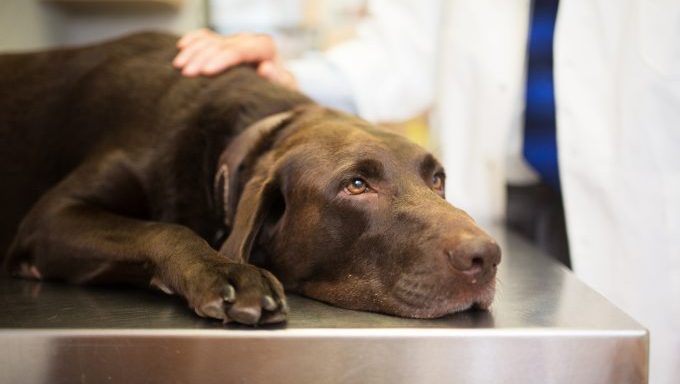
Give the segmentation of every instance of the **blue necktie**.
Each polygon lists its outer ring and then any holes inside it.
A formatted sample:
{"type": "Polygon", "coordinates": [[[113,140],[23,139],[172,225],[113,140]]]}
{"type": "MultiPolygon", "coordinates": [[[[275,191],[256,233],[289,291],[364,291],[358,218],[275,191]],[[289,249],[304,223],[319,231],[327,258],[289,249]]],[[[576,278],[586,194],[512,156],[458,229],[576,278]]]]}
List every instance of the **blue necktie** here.
{"type": "Polygon", "coordinates": [[[553,36],[558,3],[558,0],[533,0],[528,49],[528,63],[523,154],[528,163],[538,172],[542,181],[556,191],[560,192],[560,186],[557,155],[555,105],[553,79],[553,36]]]}

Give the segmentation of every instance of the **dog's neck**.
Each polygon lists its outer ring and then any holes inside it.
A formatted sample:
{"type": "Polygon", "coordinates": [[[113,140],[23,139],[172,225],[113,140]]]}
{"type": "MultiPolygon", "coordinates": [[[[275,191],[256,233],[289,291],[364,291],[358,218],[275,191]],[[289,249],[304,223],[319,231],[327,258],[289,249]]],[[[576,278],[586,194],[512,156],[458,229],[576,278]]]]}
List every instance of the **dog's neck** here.
{"type": "Polygon", "coordinates": [[[225,148],[219,157],[216,174],[214,180],[214,194],[215,206],[219,209],[225,225],[231,227],[239,196],[239,174],[243,171],[242,167],[245,160],[263,139],[270,136],[281,124],[295,114],[294,109],[270,115],[251,124],[235,137],[225,148]]]}

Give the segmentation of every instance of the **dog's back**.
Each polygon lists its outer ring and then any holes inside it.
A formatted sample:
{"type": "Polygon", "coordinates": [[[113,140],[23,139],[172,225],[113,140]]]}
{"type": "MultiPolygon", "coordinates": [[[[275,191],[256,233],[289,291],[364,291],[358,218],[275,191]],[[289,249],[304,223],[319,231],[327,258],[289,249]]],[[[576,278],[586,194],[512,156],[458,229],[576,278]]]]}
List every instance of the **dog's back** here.
{"type": "MultiPolygon", "coordinates": [[[[177,36],[154,33],[142,33],[91,46],[34,53],[0,55],[0,178],[3,183],[0,193],[0,260],[4,254],[20,220],[45,191],[60,181],[76,167],[94,157],[121,149],[137,165],[156,161],[148,156],[174,162],[170,168],[184,175],[175,177],[186,181],[187,177],[197,183],[204,181],[206,185],[181,184],[191,193],[198,194],[212,183],[214,164],[227,139],[258,119],[310,101],[306,97],[261,79],[252,68],[237,68],[211,78],[186,78],[171,65],[176,52],[177,36]]],[[[172,177],[165,171],[160,171],[162,177],[172,177]]]]}
{"type": "MultiPolygon", "coordinates": [[[[163,58],[159,63],[165,63],[165,73],[172,72],[170,61],[174,52],[175,37],[171,35],[144,33],[93,46],[29,53],[0,54],[0,179],[3,183],[0,192],[0,259],[13,235],[17,223],[40,196],[83,161],[102,138],[120,125],[122,119],[131,118],[130,112],[120,105],[135,105],[127,100],[116,106],[116,98],[123,94],[117,87],[130,87],[130,98],[140,98],[132,77],[152,77],[149,82],[161,75],[163,71],[154,70],[149,73],[125,73],[125,66],[119,65],[136,59],[147,60],[154,57],[163,58]],[[102,96],[106,93],[119,95],[114,97],[92,97],[96,95],[102,96]]],[[[146,87],[152,91],[160,91],[152,87],[146,87]]]]}

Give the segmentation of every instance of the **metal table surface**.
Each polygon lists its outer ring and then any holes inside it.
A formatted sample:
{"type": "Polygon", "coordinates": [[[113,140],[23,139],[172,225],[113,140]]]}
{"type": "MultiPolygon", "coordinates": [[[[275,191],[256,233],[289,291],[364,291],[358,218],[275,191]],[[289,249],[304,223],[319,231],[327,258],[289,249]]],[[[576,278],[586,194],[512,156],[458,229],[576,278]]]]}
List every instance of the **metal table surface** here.
{"type": "Polygon", "coordinates": [[[415,320],[340,309],[301,297],[289,296],[291,311],[286,325],[253,329],[236,325],[230,326],[197,317],[178,298],[147,290],[75,286],[0,278],[0,383],[194,383],[598,383],[645,383],[648,375],[648,333],[644,328],[574,277],[568,270],[539,252],[516,235],[501,231],[494,234],[501,244],[505,255],[499,269],[499,283],[495,302],[489,311],[468,311],[433,320],[415,320]]]}

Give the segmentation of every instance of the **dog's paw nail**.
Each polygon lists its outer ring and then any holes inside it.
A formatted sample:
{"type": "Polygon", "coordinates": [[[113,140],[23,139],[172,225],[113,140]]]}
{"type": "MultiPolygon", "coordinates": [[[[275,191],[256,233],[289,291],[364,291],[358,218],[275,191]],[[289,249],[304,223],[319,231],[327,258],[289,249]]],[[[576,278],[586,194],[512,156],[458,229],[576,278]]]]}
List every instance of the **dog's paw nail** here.
{"type": "Polygon", "coordinates": [[[287,316],[285,313],[277,312],[276,313],[272,313],[264,315],[262,320],[259,322],[262,324],[271,324],[285,322],[287,318],[287,316]]]}
{"type": "Polygon", "coordinates": [[[235,299],[236,295],[236,294],[235,290],[233,286],[229,284],[227,284],[224,288],[224,292],[222,296],[223,300],[229,303],[233,303],[235,299]]]}
{"type": "Polygon", "coordinates": [[[253,306],[253,307],[235,307],[230,308],[227,314],[229,318],[240,323],[250,325],[256,325],[261,315],[261,308],[253,306]]]}
{"type": "Polygon", "coordinates": [[[206,304],[201,307],[200,312],[209,317],[219,319],[224,319],[225,317],[224,309],[221,302],[217,303],[218,302],[213,302],[206,304]]]}
{"type": "Polygon", "coordinates": [[[261,307],[262,306],[265,310],[270,311],[276,310],[277,306],[277,305],[275,301],[271,296],[267,295],[266,295],[262,297],[261,307]]]}

